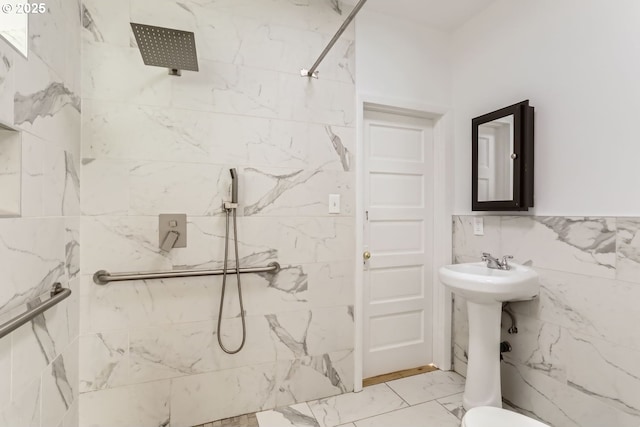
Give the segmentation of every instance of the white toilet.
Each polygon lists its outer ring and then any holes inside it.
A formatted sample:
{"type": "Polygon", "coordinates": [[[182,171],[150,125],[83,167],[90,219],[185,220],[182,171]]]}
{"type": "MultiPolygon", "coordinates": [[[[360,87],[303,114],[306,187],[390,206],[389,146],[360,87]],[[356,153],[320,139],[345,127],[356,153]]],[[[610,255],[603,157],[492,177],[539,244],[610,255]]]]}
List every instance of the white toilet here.
{"type": "Polygon", "coordinates": [[[481,406],[473,408],[466,412],[462,420],[461,427],[551,427],[538,421],[520,414],[500,408],[485,406],[481,406]]]}

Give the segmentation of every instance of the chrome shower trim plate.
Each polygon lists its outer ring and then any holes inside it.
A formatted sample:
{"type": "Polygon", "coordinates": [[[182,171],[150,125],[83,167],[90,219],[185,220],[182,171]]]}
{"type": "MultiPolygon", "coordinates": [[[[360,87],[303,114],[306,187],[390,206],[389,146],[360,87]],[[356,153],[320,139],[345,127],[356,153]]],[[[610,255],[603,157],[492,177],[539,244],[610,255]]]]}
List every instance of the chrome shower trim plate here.
{"type": "Polygon", "coordinates": [[[300,72],[301,77],[312,77],[316,79],[320,78],[318,76],[319,71],[318,70],[314,71],[312,75],[309,74],[309,70],[305,69],[301,69],[300,72]]]}

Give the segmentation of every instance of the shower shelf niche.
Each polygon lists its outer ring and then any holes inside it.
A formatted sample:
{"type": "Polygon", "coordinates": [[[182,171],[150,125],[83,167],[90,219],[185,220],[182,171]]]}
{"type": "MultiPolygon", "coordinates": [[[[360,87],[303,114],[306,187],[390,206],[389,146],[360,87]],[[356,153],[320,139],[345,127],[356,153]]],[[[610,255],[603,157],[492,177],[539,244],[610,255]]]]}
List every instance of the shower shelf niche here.
{"type": "Polygon", "coordinates": [[[20,217],[21,211],[21,133],[7,126],[0,123],[0,189],[2,189],[0,196],[0,217],[20,217]]]}

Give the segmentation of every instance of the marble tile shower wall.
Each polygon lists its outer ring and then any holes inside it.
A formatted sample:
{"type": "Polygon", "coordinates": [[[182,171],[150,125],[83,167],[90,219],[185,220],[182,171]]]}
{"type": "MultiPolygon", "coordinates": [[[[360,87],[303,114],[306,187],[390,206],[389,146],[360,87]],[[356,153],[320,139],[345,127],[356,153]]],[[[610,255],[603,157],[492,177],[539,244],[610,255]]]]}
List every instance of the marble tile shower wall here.
{"type": "MultiPolygon", "coordinates": [[[[0,426],[78,426],[78,352],[79,238],[80,216],[78,167],[80,163],[80,37],[81,19],[79,3],[66,0],[47,0],[47,13],[30,17],[28,60],[0,38],[0,123],[20,131],[19,143],[20,165],[12,171],[21,175],[20,214],[0,219],[0,269],[2,276],[0,287],[0,324],[27,310],[28,306],[49,298],[48,292],[52,284],[58,281],[73,291],[72,296],[0,340],[0,426]]],[[[0,173],[4,173],[5,159],[0,158],[0,173]]]]}
{"type": "MultiPolygon", "coordinates": [[[[353,274],[354,196],[353,149],[355,137],[354,32],[347,31],[321,66],[321,79],[310,81],[299,76],[300,68],[309,67],[348,13],[337,0],[222,0],[85,0],[83,4],[83,99],[82,278],[80,359],[81,425],[191,425],[349,391],[353,389],[353,274]],[[277,259],[285,268],[277,275],[247,275],[242,277],[248,332],[246,348],[229,357],[218,348],[215,325],[221,287],[221,278],[196,278],[118,283],[103,287],[92,284],[91,274],[97,270],[130,271],[182,268],[219,268],[223,259],[225,222],[221,202],[229,197],[229,167],[240,169],[239,241],[242,265],[265,265],[277,259]],[[144,67],[129,26],[129,21],[195,31],[201,72],[184,72],[181,78],[169,77],[165,69],[144,67]],[[188,217],[188,247],[165,253],[158,249],[158,213],[186,213],[188,217]],[[342,195],[342,214],[328,215],[328,196],[331,192],[342,195]]],[[[222,333],[227,346],[236,346],[240,338],[236,290],[231,286],[222,333]]]]}
{"type": "MultiPolygon", "coordinates": [[[[506,354],[502,367],[503,396],[511,405],[556,427],[639,426],[640,420],[640,330],[636,327],[640,311],[640,218],[493,216],[484,216],[485,236],[473,236],[472,216],[454,216],[454,257],[457,262],[477,261],[485,250],[495,255],[512,254],[517,262],[533,266],[540,276],[541,286],[540,299],[528,302],[510,303],[518,323],[518,334],[510,335],[505,332],[510,325],[508,317],[503,317],[503,337],[513,345],[513,351],[506,354]]],[[[466,306],[462,300],[456,300],[454,307],[454,367],[457,372],[465,374],[468,337],[466,306]]]]}

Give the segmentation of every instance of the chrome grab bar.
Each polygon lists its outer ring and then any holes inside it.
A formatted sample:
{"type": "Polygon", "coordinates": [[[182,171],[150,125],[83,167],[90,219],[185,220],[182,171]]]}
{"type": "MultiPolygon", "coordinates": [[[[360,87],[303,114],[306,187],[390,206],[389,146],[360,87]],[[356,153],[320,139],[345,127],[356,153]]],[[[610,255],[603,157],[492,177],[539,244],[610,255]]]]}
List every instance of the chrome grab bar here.
{"type": "MultiPolygon", "coordinates": [[[[223,274],[223,269],[217,270],[178,270],[155,272],[148,272],[110,273],[104,270],[97,271],[93,277],[94,282],[99,285],[105,285],[110,282],[119,281],[154,279],[174,278],[185,277],[211,276],[223,274]]],[[[259,267],[239,268],[239,274],[254,273],[278,273],[281,268],[279,262],[272,262],[266,267],[259,267]]],[[[228,269],[226,274],[236,274],[236,269],[228,269]]]]}
{"type": "Polygon", "coordinates": [[[39,304],[35,307],[1,325],[0,326],[0,338],[2,338],[50,308],[54,306],[71,295],[71,290],[63,288],[60,283],[55,283],[52,287],[50,294],[51,298],[46,301],[39,304]]]}

